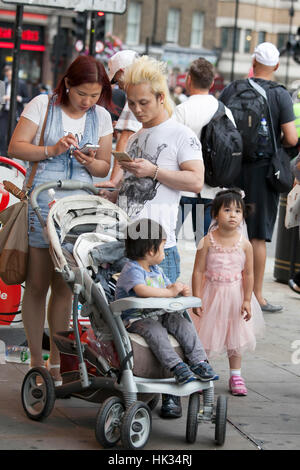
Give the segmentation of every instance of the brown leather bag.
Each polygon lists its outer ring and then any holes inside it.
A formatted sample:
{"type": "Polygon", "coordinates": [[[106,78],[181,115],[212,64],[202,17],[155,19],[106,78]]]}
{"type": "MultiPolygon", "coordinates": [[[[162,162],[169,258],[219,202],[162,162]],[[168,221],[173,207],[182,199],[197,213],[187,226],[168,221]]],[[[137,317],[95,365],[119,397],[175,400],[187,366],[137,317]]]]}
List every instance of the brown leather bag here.
{"type": "MultiPolygon", "coordinates": [[[[38,162],[34,162],[25,190],[19,188],[11,182],[7,181],[3,181],[4,188],[16,197],[20,199],[20,202],[14,204],[0,213],[0,221],[2,225],[0,232],[0,277],[6,285],[12,285],[24,283],[27,274],[28,256],[28,193],[31,188],[38,166],[38,162]]],[[[44,121],[39,145],[43,145],[43,139],[49,104],[48,106],[44,121]]]]}

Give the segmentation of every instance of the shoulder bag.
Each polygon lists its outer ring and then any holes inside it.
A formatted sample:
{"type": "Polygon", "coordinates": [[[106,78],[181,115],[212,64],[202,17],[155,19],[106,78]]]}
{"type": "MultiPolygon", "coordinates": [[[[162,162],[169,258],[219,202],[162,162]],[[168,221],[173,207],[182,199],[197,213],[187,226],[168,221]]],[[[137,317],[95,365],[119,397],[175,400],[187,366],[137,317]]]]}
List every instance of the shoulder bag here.
{"type": "MultiPolygon", "coordinates": [[[[0,213],[0,222],[2,225],[0,232],[0,277],[6,285],[12,285],[24,283],[27,274],[28,256],[28,193],[31,188],[38,166],[38,162],[35,162],[32,168],[30,176],[24,190],[21,190],[11,182],[7,181],[3,181],[3,185],[6,190],[11,193],[21,201],[14,204],[0,213]]],[[[44,133],[49,107],[49,102],[45,117],[39,144],[41,147],[43,145],[44,133]]]]}

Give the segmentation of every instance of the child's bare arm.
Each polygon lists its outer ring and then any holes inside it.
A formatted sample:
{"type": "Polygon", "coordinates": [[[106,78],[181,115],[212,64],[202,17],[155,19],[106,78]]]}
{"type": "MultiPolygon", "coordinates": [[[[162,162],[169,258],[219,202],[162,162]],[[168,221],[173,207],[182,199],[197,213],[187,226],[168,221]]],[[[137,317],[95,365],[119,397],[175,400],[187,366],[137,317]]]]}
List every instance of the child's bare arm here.
{"type": "Polygon", "coordinates": [[[184,291],[184,286],[181,282],[177,282],[165,288],[160,288],[144,285],[146,284],[140,284],[136,285],[133,289],[137,296],[145,298],[150,297],[158,297],[156,298],[165,297],[174,297],[178,295],[183,289],[184,291]]]}
{"type": "Polygon", "coordinates": [[[251,298],[253,290],[254,281],[253,260],[253,249],[251,243],[247,240],[245,240],[244,245],[244,250],[246,258],[243,273],[243,279],[244,297],[244,301],[251,301],[251,298]]]}
{"type": "Polygon", "coordinates": [[[247,240],[245,240],[244,245],[244,250],[246,258],[243,273],[243,282],[244,298],[241,310],[241,313],[247,322],[252,316],[251,311],[251,298],[253,290],[254,281],[253,262],[253,249],[251,243],[247,240]]]}

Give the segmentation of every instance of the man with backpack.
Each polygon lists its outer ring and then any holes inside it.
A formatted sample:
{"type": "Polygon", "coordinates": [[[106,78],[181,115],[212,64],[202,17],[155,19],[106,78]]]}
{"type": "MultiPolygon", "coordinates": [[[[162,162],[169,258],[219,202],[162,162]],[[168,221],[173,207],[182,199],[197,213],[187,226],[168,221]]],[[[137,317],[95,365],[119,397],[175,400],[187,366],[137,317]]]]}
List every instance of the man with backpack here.
{"type": "MultiPolygon", "coordinates": [[[[209,176],[208,164],[205,161],[207,146],[214,147],[211,141],[207,145],[201,138],[202,131],[205,129],[217,112],[219,103],[217,99],[212,95],[209,92],[214,82],[214,68],[212,64],[204,58],[200,57],[192,62],[189,68],[186,79],[186,88],[189,98],[175,108],[172,118],[189,127],[194,131],[201,141],[205,168],[205,179],[209,176]]],[[[216,181],[214,185],[210,179],[211,185],[205,183],[200,195],[194,193],[184,192],[181,193],[180,207],[176,231],[178,235],[180,229],[185,219],[191,210],[192,213],[192,221],[195,240],[197,245],[201,238],[207,233],[211,220],[209,204],[223,185],[222,181],[216,181]],[[203,223],[202,209],[204,209],[204,229],[199,225],[203,223]]],[[[226,118],[230,123],[231,128],[239,135],[233,124],[234,122],[231,111],[220,103],[223,108],[221,115],[226,114],[226,118]]],[[[222,155],[218,151],[217,160],[224,155],[224,143],[219,127],[218,132],[218,139],[222,149],[222,155]]],[[[227,127],[226,135],[230,133],[227,127]]]]}
{"type": "Polygon", "coordinates": [[[248,79],[237,80],[228,85],[221,94],[220,100],[231,109],[237,126],[241,133],[243,140],[243,160],[241,172],[236,184],[245,191],[245,202],[253,205],[254,211],[247,219],[248,235],[253,247],[254,261],[254,291],[263,311],[272,313],[281,311],[283,307],[270,304],[264,297],[262,292],[266,258],[266,243],[271,241],[277,214],[279,195],[269,184],[266,178],[274,150],[272,135],[274,135],[278,147],[296,145],[298,140],[294,119],[293,107],[290,95],[286,89],[272,80],[273,74],[279,67],[279,50],[271,43],[265,42],[258,45],[255,49],[253,57],[253,77],[254,87],[248,79]],[[268,104],[255,87],[255,83],[265,90],[268,104]],[[271,123],[269,113],[272,119],[271,123]]]}

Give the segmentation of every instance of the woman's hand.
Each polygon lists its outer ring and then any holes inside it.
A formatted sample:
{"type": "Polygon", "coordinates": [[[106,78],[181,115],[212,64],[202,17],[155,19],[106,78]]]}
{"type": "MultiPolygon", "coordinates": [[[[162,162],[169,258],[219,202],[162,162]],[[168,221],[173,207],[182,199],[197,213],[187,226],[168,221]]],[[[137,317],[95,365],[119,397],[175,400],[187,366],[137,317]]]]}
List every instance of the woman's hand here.
{"type": "Polygon", "coordinates": [[[65,152],[73,146],[77,149],[78,148],[78,144],[77,140],[74,135],[70,133],[66,136],[63,137],[52,147],[51,156],[56,156],[61,154],[65,152]]]}
{"type": "Polygon", "coordinates": [[[157,166],[145,159],[140,158],[136,158],[133,162],[124,162],[126,161],[119,162],[119,164],[123,170],[129,171],[131,173],[135,176],[139,178],[144,177],[149,177],[153,178],[155,174],[157,166]]]}
{"type": "Polygon", "coordinates": [[[95,160],[96,152],[91,150],[89,150],[88,154],[85,154],[76,149],[77,150],[74,150],[72,154],[73,154],[78,162],[84,166],[87,166],[91,164],[95,160]]]}

